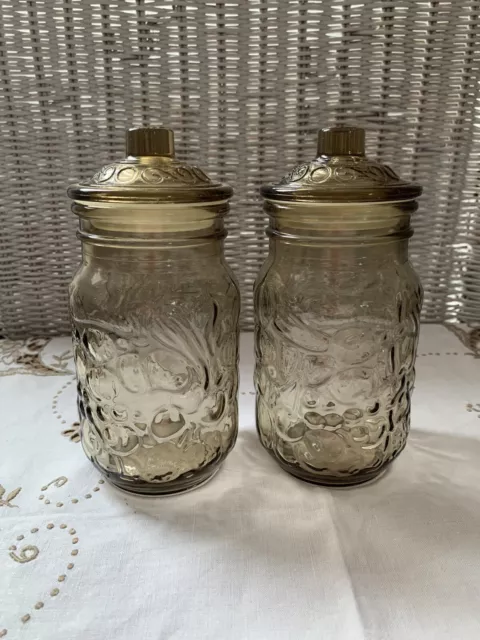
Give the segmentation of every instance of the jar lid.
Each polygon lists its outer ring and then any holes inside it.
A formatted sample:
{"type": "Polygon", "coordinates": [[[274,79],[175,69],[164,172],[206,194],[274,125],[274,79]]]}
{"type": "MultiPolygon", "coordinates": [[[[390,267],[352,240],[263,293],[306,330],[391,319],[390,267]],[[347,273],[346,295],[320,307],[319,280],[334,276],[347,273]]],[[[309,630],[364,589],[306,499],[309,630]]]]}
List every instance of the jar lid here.
{"type": "Polygon", "coordinates": [[[171,129],[160,127],[143,127],[128,130],[126,136],[126,158],[118,162],[109,164],[101,168],[89,182],[71,185],[68,189],[69,198],[79,201],[89,201],[129,203],[151,203],[166,204],[222,201],[232,196],[233,190],[227,185],[211,180],[199,167],[181,162],[175,158],[174,145],[174,134],[171,129]]]}
{"type": "Polygon", "coordinates": [[[365,156],[365,129],[353,127],[333,127],[319,130],[318,137],[317,158],[310,163],[302,163],[285,176],[279,183],[262,187],[261,192],[264,198],[272,200],[302,202],[371,202],[409,200],[419,197],[423,188],[413,183],[404,181],[388,166],[369,159],[365,156]]]}

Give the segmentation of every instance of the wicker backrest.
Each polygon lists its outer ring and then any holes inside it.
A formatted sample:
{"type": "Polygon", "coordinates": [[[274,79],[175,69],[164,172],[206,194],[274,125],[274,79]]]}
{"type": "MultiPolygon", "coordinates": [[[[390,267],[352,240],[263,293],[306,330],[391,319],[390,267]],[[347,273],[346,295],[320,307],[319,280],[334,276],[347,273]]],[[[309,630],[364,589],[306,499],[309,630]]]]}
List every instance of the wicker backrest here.
{"type": "Polygon", "coordinates": [[[66,184],[89,176],[103,163],[122,156],[125,127],[160,123],[176,129],[178,156],[206,167],[211,175],[231,183],[237,191],[229,221],[228,258],[237,272],[243,292],[243,328],[252,327],[252,284],[265,255],[264,218],[257,193],[261,184],[278,178],[298,161],[313,158],[317,127],[347,122],[368,128],[368,152],[425,186],[411,250],[426,290],[424,319],[430,321],[480,319],[480,219],[477,212],[480,189],[480,4],[478,0],[365,0],[361,3],[342,0],[119,0],[99,2],[90,0],[0,0],[0,234],[0,334],[14,337],[30,333],[51,334],[68,331],[66,288],[79,259],[76,224],[65,195],[66,184]]]}

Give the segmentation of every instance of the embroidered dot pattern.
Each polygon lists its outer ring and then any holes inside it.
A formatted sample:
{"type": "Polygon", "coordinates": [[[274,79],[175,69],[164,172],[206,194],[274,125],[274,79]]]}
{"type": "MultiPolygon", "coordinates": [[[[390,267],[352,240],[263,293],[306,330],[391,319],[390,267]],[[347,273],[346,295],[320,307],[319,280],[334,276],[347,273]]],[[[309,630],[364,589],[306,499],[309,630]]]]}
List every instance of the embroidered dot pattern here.
{"type": "Polygon", "coordinates": [[[63,416],[58,412],[58,401],[63,392],[75,381],[75,376],[73,378],[64,384],[57,392],[54,396],[52,400],[52,409],[53,413],[60,421],[64,420],[63,416]]]}
{"type": "MultiPolygon", "coordinates": [[[[52,486],[60,487],[67,483],[68,479],[62,476],[62,477],[56,479],[56,481],[53,481],[48,484],[41,487],[41,491],[44,492],[48,490],[52,486]],[[59,480],[62,484],[56,484],[59,480]]],[[[97,486],[105,483],[103,479],[99,479],[96,486],[93,487],[92,492],[99,492],[101,487],[97,486]]],[[[52,502],[47,498],[45,499],[44,493],[39,495],[39,500],[44,500],[44,504],[48,505],[52,502]]],[[[65,507],[64,502],[59,501],[55,503],[56,508],[61,508],[65,507]]],[[[78,504],[80,499],[76,498],[71,498],[70,500],[72,504],[78,504]]],[[[84,495],[84,499],[92,499],[92,493],[88,493],[84,495]]]]}
{"type": "MultiPolygon", "coordinates": [[[[47,485],[41,487],[41,492],[46,492],[53,485],[56,487],[62,487],[68,480],[63,476],[51,482],[47,485]]],[[[48,505],[52,502],[47,498],[45,498],[45,494],[41,493],[38,498],[40,501],[44,501],[44,505],[48,505]]],[[[56,597],[61,590],[57,587],[53,587],[50,592],[50,597],[56,597]]],[[[20,618],[22,623],[27,623],[31,618],[31,614],[27,613],[20,618]]],[[[39,601],[33,606],[37,611],[43,608],[45,603],[39,601]]],[[[60,574],[57,579],[57,582],[62,583],[66,581],[66,574],[60,574]]],[[[56,526],[51,522],[46,525],[46,530],[53,530],[56,526]]],[[[0,638],[5,637],[8,632],[6,628],[0,631],[0,638]]],[[[71,550],[71,556],[78,556],[78,548],[71,550]]],[[[70,562],[66,565],[68,570],[74,569],[74,563],[70,562]]],[[[72,544],[76,545],[79,541],[78,535],[72,539],[72,544]]],[[[58,508],[62,508],[65,504],[59,501],[54,504],[58,508]]],[[[70,528],[68,533],[72,536],[76,534],[75,528],[70,528]]],[[[37,533],[39,529],[36,526],[29,531],[33,534],[37,533]]],[[[17,538],[18,542],[24,540],[25,536],[21,533],[17,538]]],[[[10,551],[17,551],[17,546],[12,544],[9,548],[10,551]]],[[[72,498],[70,503],[77,504],[80,500],[76,498],[72,498]]],[[[67,529],[67,525],[63,523],[59,525],[59,529],[67,529]]],[[[93,489],[93,493],[100,491],[100,487],[96,485],[93,489]]],[[[92,499],[92,494],[88,493],[83,497],[86,499],[92,499]]],[[[105,483],[104,479],[99,479],[97,484],[100,485],[105,483]]],[[[62,389],[66,388],[72,382],[66,384],[62,389]]],[[[53,406],[56,407],[56,399],[53,406]]],[[[58,413],[55,409],[54,413],[58,413]]]]}
{"type": "MultiPolygon", "coordinates": [[[[72,385],[75,381],[75,377],[74,377],[63,385],[54,396],[52,400],[52,410],[53,414],[62,425],[66,425],[67,421],[58,408],[58,404],[60,397],[68,387],[72,385]]],[[[60,434],[77,444],[80,440],[79,425],[80,427],[79,421],[74,421],[69,428],[63,430],[60,434]]]]}
{"type": "MultiPolygon", "coordinates": [[[[20,619],[22,623],[27,623],[31,618],[31,614],[26,612],[20,619]]],[[[54,587],[50,591],[49,595],[53,598],[59,594],[60,590],[58,587],[54,587]]],[[[34,609],[38,611],[44,607],[44,601],[39,601],[34,604],[34,609]]],[[[57,582],[61,583],[65,582],[67,577],[66,574],[60,574],[57,578],[57,582]]],[[[49,523],[45,526],[47,530],[53,530],[55,527],[54,523],[49,523]]],[[[7,629],[0,630],[0,638],[5,637],[8,633],[7,629]]],[[[74,568],[74,563],[69,562],[66,567],[69,571],[74,568]]],[[[73,528],[69,528],[68,533],[71,535],[75,535],[77,531],[73,528]]],[[[37,527],[30,529],[30,533],[35,534],[40,530],[37,527]]],[[[72,538],[72,544],[78,544],[79,540],[78,536],[72,538]]],[[[64,530],[68,528],[67,524],[63,523],[59,525],[60,529],[64,530]]],[[[11,545],[8,550],[15,551],[17,550],[17,545],[11,545]]],[[[17,536],[17,540],[24,540],[25,536],[21,534],[17,536]]],[[[75,557],[78,553],[78,549],[74,549],[71,553],[75,557]]]]}
{"type": "Polygon", "coordinates": [[[416,354],[420,357],[435,356],[452,356],[465,355],[463,356],[469,355],[473,355],[465,351],[463,354],[461,354],[457,352],[446,352],[442,353],[438,352],[424,352],[426,353],[422,353],[416,354]]]}
{"type": "Polygon", "coordinates": [[[467,403],[466,408],[467,412],[474,412],[478,414],[478,416],[476,417],[480,418],[480,403],[476,403],[475,405],[471,403],[467,403]]]}

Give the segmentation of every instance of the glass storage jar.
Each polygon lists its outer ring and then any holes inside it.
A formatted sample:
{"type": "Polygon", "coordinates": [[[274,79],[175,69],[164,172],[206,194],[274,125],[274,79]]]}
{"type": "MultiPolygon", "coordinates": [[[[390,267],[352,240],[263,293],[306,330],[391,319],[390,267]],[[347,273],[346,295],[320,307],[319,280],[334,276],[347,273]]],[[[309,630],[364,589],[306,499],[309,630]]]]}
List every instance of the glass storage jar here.
{"type": "Polygon", "coordinates": [[[147,494],[170,494],[190,489],[211,478],[235,443],[237,431],[238,337],[239,294],[235,279],[225,262],[223,251],[224,232],[223,216],[227,213],[231,187],[211,181],[199,168],[179,162],[174,156],[173,132],[165,128],[131,129],[127,134],[127,159],[103,167],[88,184],[78,184],[69,188],[73,211],[79,216],[83,259],[70,287],[70,305],[72,318],[82,445],[88,457],[112,483],[126,490],[147,494]]]}
{"type": "Polygon", "coordinates": [[[309,482],[331,485],[359,484],[375,477],[402,451],[408,434],[422,293],[420,282],[408,258],[408,242],[411,235],[410,217],[417,207],[415,200],[421,193],[421,187],[401,180],[390,168],[365,158],[363,129],[334,128],[319,131],[317,159],[294,168],[279,184],[261,188],[269,221],[270,253],[255,283],[256,365],[255,375],[257,428],[262,443],[286,471],[309,482]]]}

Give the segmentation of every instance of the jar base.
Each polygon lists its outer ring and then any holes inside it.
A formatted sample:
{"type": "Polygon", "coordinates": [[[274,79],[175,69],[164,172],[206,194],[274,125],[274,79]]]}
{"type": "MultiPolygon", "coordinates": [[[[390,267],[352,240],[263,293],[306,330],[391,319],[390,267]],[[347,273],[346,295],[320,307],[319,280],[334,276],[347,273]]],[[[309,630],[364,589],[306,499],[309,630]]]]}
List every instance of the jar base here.
{"type": "Polygon", "coordinates": [[[204,474],[197,474],[193,477],[188,479],[182,478],[164,484],[156,483],[151,483],[144,481],[126,481],[121,477],[116,474],[106,472],[95,465],[109,483],[117,489],[129,494],[141,495],[148,497],[166,497],[189,492],[201,487],[209,482],[220,470],[220,466],[213,469],[208,469],[204,474]]]}
{"type": "Polygon", "coordinates": [[[343,477],[333,476],[322,476],[317,478],[312,476],[300,469],[295,469],[282,463],[277,457],[273,456],[282,469],[294,477],[310,484],[331,487],[351,487],[368,483],[378,480],[388,470],[390,463],[382,467],[378,470],[343,477]]]}

